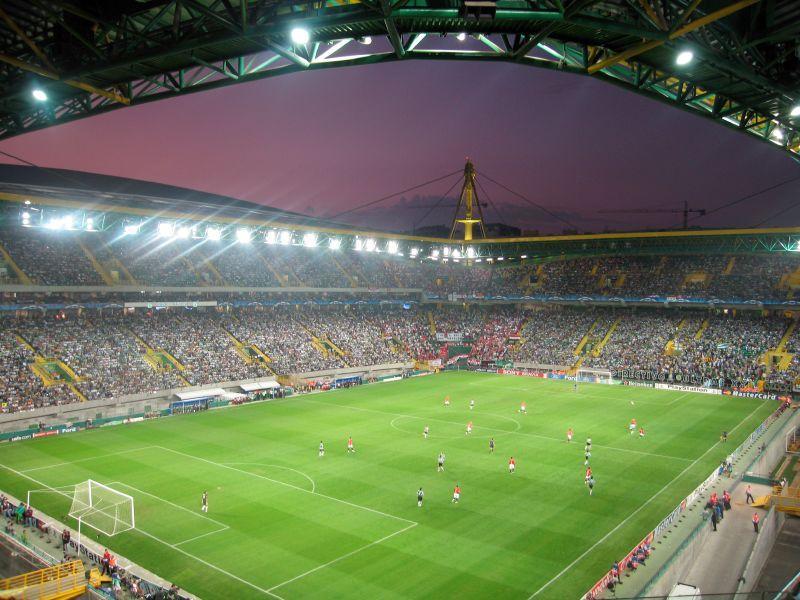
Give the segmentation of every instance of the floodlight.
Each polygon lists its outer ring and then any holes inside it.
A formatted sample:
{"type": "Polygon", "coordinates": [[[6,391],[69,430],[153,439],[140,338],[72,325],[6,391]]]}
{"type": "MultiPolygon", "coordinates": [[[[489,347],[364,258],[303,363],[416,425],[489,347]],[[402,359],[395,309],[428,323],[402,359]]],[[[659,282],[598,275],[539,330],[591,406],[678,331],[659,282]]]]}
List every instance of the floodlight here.
{"type": "Polygon", "coordinates": [[[31,201],[29,200],[25,200],[24,203],[26,205],[30,205],[31,203],[31,201]]]}
{"type": "Polygon", "coordinates": [[[317,244],[317,234],[314,232],[306,232],[303,236],[303,246],[310,247],[315,247],[317,244]]]}
{"type": "Polygon", "coordinates": [[[442,249],[442,253],[444,257],[446,257],[450,256],[451,249],[447,246],[442,249]]]}
{"type": "Polygon", "coordinates": [[[62,228],[65,229],[72,229],[74,225],[74,217],[71,215],[67,215],[62,218],[60,223],[62,228]]]}
{"type": "Polygon", "coordinates": [[[125,235],[134,235],[138,233],[139,231],[139,225],[133,224],[128,224],[124,226],[124,230],[123,230],[125,235]]]}
{"type": "Polygon", "coordinates": [[[362,251],[364,247],[364,243],[362,239],[356,238],[355,242],[354,243],[354,250],[357,251],[362,251]]]}
{"type": "Polygon", "coordinates": [[[265,243],[270,244],[275,244],[277,241],[277,231],[273,229],[274,230],[269,230],[266,232],[265,239],[265,243]]]}
{"type": "Polygon", "coordinates": [[[466,251],[467,257],[469,258],[473,258],[476,256],[476,252],[474,248],[472,247],[468,247],[466,251]]]}
{"type": "Polygon", "coordinates": [[[279,232],[278,239],[279,243],[283,245],[289,245],[292,241],[292,236],[293,238],[292,231],[284,230],[279,232]]]}
{"type": "Polygon", "coordinates": [[[504,257],[500,256],[502,257],[498,257],[497,260],[499,261],[503,261],[504,259],[504,257]]]}
{"type": "Polygon", "coordinates": [[[240,243],[249,243],[251,240],[251,233],[249,229],[245,228],[239,228],[236,232],[236,240],[240,243]]]}
{"type": "Polygon", "coordinates": [[[26,211],[22,213],[22,218],[23,220],[27,220],[30,219],[30,213],[26,211]]]}
{"type": "Polygon", "coordinates": [[[172,237],[174,230],[174,224],[170,222],[162,222],[158,224],[157,233],[158,237],[172,237]]]}
{"type": "Polygon", "coordinates": [[[368,45],[372,44],[372,38],[369,36],[364,36],[358,40],[361,44],[368,45]]]}
{"type": "Polygon", "coordinates": [[[85,224],[85,228],[88,230],[93,230],[94,228],[94,220],[92,217],[88,217],[90,218],[87,218],[85,224]]]}
{"type": "Polygon", "coordinates": [[[800,103],[799,105],[795,105],[791,110],[790,112],[790,116],[795,117],[800,116],[800,103]]]}
{"type": "Polygon", "coordinates": [[[410,257],[412,258],[416,258],[419,253],[419,248],[415,248],[417,247],[410,249],[410,257]]]}
{"type": "Polygon", "coordinates": [[[364,246],[365,250],[369,252],[375,252],[377,249],[377,244],[376,240],[370,238],[365,241],[364,246]]]}
{"type": "Polygon", "coordinates": [[[466,37],[467,37],[466,33],[462,32],[456,35],[456,39],[461,42],[465,41],[466,37]]]}
{"type": "Polygon", "coordinates": [[[309,32],[305,28],[296,27],[291,30],[291,39],[294,44],[299,45],[304,45],[308,43],[310,38],[309,32]]]}
{"type": "Polygon", "coordinates": [[[461,258],[462,255],[460,250],[457,248],[452,251],[452,257],[456,259],[461,258]]]}
{"type": "Polygon", "coordinates": [[[387,252],[390,254],[394,254],[398,253],[399,249],[399,244],[397,241],[391,240],[387,242],[387,252]]]}
{"type": "Polygon", "coordinates": [[[784,137],[784,133],[782,129],[778,127],[776,127],[770,134],[773,139],[778,140],[782,140],[784,137]]]}
{"type": "Polygon", "coordinates": [[[676,58],[676,64],[683,66],[688,64],[693,61],[694,56],[692,51],[686,50],[679,53],[676,58]]]}
{"type": "Polygon", "coordinates": [[[47,101],[48,97],[45,91],[39,88],[32,89],[32,95],[34,99],[40,102],[47,101]]]}
{"type": "Polygon", "coordinates": [[[434,259],[438,259],[439,257],[440,251],[437,249],[435,249],[431,251],[431,253],[430,257],[434,259]]]}
{"type": "Polygon", "coordinates": [[[519,257],[522,259],[527,259],[528,257],[528,255],[524,254],[519,257]]]}
{"type": "Polygon", "coordinates": [[[191,233],[191,228],[187,226],[182,226],[177,229],[175,233],[175,237],[179,239],[188,239],[191,233]]]}
{"type": "Polygon", "coordinates": [[[214,241],[218,241],[222,238],[222,233],[220,229],[215,227],[207,227],[205,232],[205,236],[207,240],[214,241]]]}
{"type": "Polygon", "coordinates": [[[329,241],[329,248],[332,250],[339,250],[341,247],[341,239],[339,238],[330,238],[329,241]]]}

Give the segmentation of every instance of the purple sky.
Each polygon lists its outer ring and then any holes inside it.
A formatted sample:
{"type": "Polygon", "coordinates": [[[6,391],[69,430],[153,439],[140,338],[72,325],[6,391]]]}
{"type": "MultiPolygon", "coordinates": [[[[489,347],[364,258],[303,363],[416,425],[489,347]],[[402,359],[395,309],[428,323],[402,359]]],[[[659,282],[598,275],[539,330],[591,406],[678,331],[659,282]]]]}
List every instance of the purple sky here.
{"type": "MultiPolygon", "coordinates": [[[[408,62],[294,74],[125,109],[4,141],[0,148],[42,166],[66,168],[155,181],[227,195],[322,217],[460,169],[466,155],[485,173],[590,231],[604,228],[669,227],[680,221],[680,215],[597,215],[602,208],[677,207],[687,196],[691,204],[709,209],[800,174],[800,167],[781,151],[716,124],[589,78],[507,64],[408,62]]],[[[696,222],[705,226],[750,226],[794,203],[800,181],[696,222]]],[[[484,187],[509,221],[533,230],[559,231],[563,226],[485,181],[484,187]]],[[[426,212],[402,210],[395,200],[352,221],[384,227],[405,227],[426,212]]],[[[449,180],[415,192],[427,203],[446,192],[449,180]]],[[[766,225],[800,224],[800,209],[790,211],[766,225]]],[[[498,220],[491,209],[486,220],[498,220]]]]}

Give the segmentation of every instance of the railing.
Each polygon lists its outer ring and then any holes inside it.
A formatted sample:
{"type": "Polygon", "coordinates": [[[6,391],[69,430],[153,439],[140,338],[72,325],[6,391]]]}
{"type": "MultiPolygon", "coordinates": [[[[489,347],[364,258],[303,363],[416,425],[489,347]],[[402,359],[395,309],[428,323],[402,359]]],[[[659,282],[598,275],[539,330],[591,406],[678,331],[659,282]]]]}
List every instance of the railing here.
{"type": "Polygon", "coordinates": [[[60,564],[6,579],[0,580],[0,590],[12,592],[13,597],[32,598],[50,598],[58,596],[67,597],[80,595],[86,591],[86,584],[83,565],[80,559],[60,564]]]}

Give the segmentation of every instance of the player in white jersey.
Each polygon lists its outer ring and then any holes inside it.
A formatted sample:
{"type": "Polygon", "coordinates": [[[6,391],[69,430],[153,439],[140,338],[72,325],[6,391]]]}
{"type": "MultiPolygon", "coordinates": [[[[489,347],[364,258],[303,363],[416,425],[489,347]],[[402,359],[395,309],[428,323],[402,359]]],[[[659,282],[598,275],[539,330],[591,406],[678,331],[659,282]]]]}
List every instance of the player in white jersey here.
{"type": "Polygon", "coordinates": [[[444,471],[445,455],[443,452],[440,452],[438,456],[437,463],[437,472],[441,472],[444,471]]]}
{"type": "Polygon", "coordinates": [[[429,427],[427,424],[424,428],[423,433],[424,438],[427,439],[429,435],[429,427]]]}
{"type": "Polygon", "coordinates": [[[424,495],[423,489],[421,487],[418,489],[417,496],[417,501],[418,507],[422,507],[423,503],[424,495]]]}
{"type": "Polygon", "coordinates": [[[208,511],[208,495],[207,491],[204,491],[202,495],[201,504],[201,508],[202,512],[207,513],[208,511]]]}
{"type": "Polygon", "coordinates": [[[325,453],[325,450],[324,445],[322,441],[320,441],[318,452],[318,456],[321,457],[323,457],[325,453]]]}
{"type": "Polygon", "coordinates": [[[472,400],[470,400],[469,407],[470,410],[473,410],[475,405],[475,403],[474,399],[472,400]]]}

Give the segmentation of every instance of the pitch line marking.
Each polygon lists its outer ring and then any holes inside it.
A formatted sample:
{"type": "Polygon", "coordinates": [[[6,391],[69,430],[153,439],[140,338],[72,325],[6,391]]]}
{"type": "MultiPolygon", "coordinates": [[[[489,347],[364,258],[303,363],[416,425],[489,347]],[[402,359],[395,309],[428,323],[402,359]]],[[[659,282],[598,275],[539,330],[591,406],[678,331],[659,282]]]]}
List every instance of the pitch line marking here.
{"type": "MultiPolygon", "coordinates": [[[[412,415],[393,413],[349,405],[325,402],[304,398],[305,401],[354,410],[381,414],[412,419],[423,420],[445,423],[456,425],[461,425],[461,423],[430,417],[423,417],[412,415]]],[[[690,462],[694,459],[669,455],[603,445],[593,443],[593,447],[615,451],[662,458],[686,462],[690,462]]],[[[555,437],[523,432],[518,430],[513,431],[478,425],[473,425],[473,429],[482,429],[490,431],[519,435],[561,443],[565,443],[565,439],[555,437]]],[[[477,413],[497,416],[491,413],[477,413]]],[[[503,417],[510,419],[510,417],[503,417]]]]}
{"type": "Polygon", "coordinates": [[[354,555],[360,552],[385,541],[391,538],[401,534],[417,526],[416,522],[380,539],[358,548],[334,559],[328,562],[311,569],[292,578],[269,588],[269,592],[284,586],[313,573],[354,555]]]}
{"type": "Polygon", "coordinates": [[[315,492],[316,485],[314,480],[304,472],[296,469],[279,465],[262,463],[254,462],[227,462],[221,464],[234,466],[237,465],[251,465],[255,466],[272,467],[292,471],[302,476],[306,479],[311,483],[311,493],[315,492]]]}
{"type": "MultiPolygon", "coordinates": [[[[606,540],[615,532],[654,500],[670,486],[698,463],[703,458],[722,442],[718,441],[709,448],[669,482],[622,521],[607,533],[560,572],[547,582],[530,596],[527,600],[531,600],[538,595],[572,568],[585,557],[606,540]]],[[[754,410],[735,426],[730,432],[734,431],[740,427],[746,421],[762,407],[758,406],[754,410]]]]}
{"type": "Polygon", "coordinates": [[[411,524],[418,524],[415,521],[380,511],[380,510],[357,504],[338,498],[314,491],[285,482],[247,471],[238,468],[213,461],[202,457],[165,447],[157,446],[159,449],[190,458],[225,469],[268,481],[303,492],[324,498],[383,516],[411,524]]]}
{"type": "Polygon", "coordinates": [[[194,516],[213,523],[225,529],[229,529],[231,526],[204,515],[206,514],[198,513],[185,507],[172,502],[160,496],[150,493],[120,481],[105,484],[113,488],[113,485],[123,486],[143,495],[149,496],[194,516]]]}
{"type": "MultiPolygon", "coordinates": [[[[267,590],[219,567],[188,552],[179,547],[138,528],[131,530],[137,532],[158,542],[216,571],[278,600],[284,600],[282,597],[267,590]]],[[[0,464],[0,468],[3,468],[46,488],[48,488],[66,497],[72,499],[71,495],[60,491],[22,472],[5,465],[0,464]]]]}
{"type": "Polygon", "coordinates": [[[117,452],[107,453],[100,455],[79,459],[73,461],[57,463],[49,465],[36,467],[19,471],[21,473],[28,473],[41,470],[45,470],[63,466],[67,466],[83,462],[100,459],[102,458],[136,452],[149,449],[157,448],[157,446],[149,445],[121,451],[117,452]]]}

